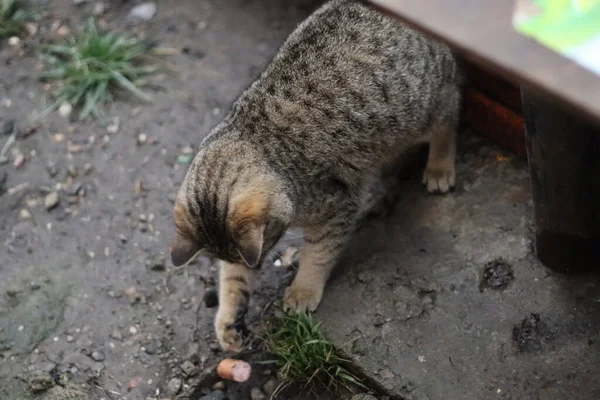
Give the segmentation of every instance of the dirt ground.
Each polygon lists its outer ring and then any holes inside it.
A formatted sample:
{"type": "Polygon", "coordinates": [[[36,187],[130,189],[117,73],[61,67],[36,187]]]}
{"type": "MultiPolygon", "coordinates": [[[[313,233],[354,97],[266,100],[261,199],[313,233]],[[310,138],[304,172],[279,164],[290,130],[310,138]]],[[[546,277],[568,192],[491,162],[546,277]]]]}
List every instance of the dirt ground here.
{"type": "MultiPolygon", "coordinates": [[[[204,307],[203,294],[214,287],[215,269],[208,260],[201,260],[186,270],[174,270],[166,253],[173,229],[172,216],[173,198],[187,168],[177,162],[178,156],[194,150],[205,134],[222,118],[237,95],[261,72],[287,34],[317,5],[318,1],[178,0],[157,2],[157,13],[150,21],[130,26],[127,16],[135,1],[104,2],[105,11],[101,17],[112,28],[125,29],[154,41],[158,46],[183,48],[183,53],[166,58],[176,69],[155,77],[149,90],[155,99],[151,105],[122,100],[106,111],[119,125],[109,129],[92,120],[81,123],[54,114],[43,120],[33,132],[26,123],[33,112],[49,104],[43,83],[37,80],[41,59],[33,44],[24,43],[24,55],[9,46],[6,40],[0,42],[0,147],[6,143],[15,125],[21,131],[0,167],[0,399],[14,400],[34,398],[51,399],[167,399],[175,392],[192,394],[192,398],[222,399],[226,395],[210,390],[215,380],[209,375],[197,388],[188,386],[225,355],[217,350],[212,325],[215,309],[204,307]],[[49,209],[51,197],[57,195],[60,202],[49,209]]],[[[53,37],[59,24],[75,29],[97,8],[98,1],[49,0],[32,2],[33,6],[46,8],[36,37],[53,37]]],[[[262,313],[291,279],[292,271],[267,267],[262,289],[253,296],[249,327],[259,331],[262,313]]],[[[230,385],[225,389],[229,399],[248,399],[251,387],[262,387],[275,373],[266,366],[257,366],[248,385],[230,385]]],[[[326,398],[340,396],[295,389],[279,398],[326,398]]]]}

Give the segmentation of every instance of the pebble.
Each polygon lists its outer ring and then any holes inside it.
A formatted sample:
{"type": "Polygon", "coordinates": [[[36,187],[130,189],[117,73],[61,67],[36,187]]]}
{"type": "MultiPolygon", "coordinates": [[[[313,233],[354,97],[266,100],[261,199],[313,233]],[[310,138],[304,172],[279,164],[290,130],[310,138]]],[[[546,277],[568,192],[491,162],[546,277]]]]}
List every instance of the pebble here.
{"type": "Polygon", "coordinates": [[[24,154],[20,153],[18,153],[15,157],[13,161],[13,167],[18,168],[22,167],[25,163],[26,158],[25,158],[24,154]]]}
{"type": "Polygon", "coordinates": [[[263,386],[263,391],[265,392],[267,396],[271,396],[274,393],[277,388],[279,384],[279,382],[277,378],[272,378],[266,382],[263,386]]]}
{"type": "Polygon", "coordinates": [[[55,191],[54,191],[49,193],[45,196],[44,203],[45,208],[49,211],[55,208],[60,202],[60,198],[57,192],[55,191]]]}
{"type": "Polygon", "coordinates": [[[146,133],[140,133],[137,137],[137,141],[138,145],[142,145],[146,143],[148,138],[146,133]]]}
{"type": "Polygon", "coordinates": [[[110,337],[116,340],[122,340],[123,337],[121,333],[118,329],[114,329],[110,335],[110,337]]]}
{"type": "Polygon", "coordinates": [[[159,346],[159,344],[157,340],[151,340],[145,347],[145,353],[149,355],[153,355],[157,353],[159,346]]]}
{"type": "Polygon", "coordinates": [[[19,219],[22,220],[22,221],[31,219],[32,217],[31,213],[26,209],[21,209],[19,213],[19,219]]]}
{"type": "Polygon", "coordinates": [[[197,367],[191,362],[189,361],[185,361],[180,367],[183,372],[184,372],[186,376],[191,376],[195,375],[198,371],[197,367]]]}
{"type": "Polygon", "coordinates": [[[191,155],[185,154],[181,154],[183,155],[179,155],[176,160],[177,164],[186,166],[190,165],[193,160],[193,156],[191,155]]]}
{"type": "Polygon", "coordinates": [[[166,258],[164,255],[160,254],[161,255],[154,255],[149,257],[146,261],[146,265],[150,270],[155,271],[165,271],[166,267],[165,268],[166,262],[166,258]]]}
{"type": "Polygon", "coordinates": [[[179,391],[181,389],[182,383],[181,379],[177,378],[172,378],[168,383],[166,391],[167,396],[175,396],[179,391]]]}
{"type": "Polygon", "coordinates": [[[55,382],[51,375],[47,372],[40,370],[36,370],[31,373],[28,379],[28,385],[30,390],[35,393],[45,391],[53,387],[55,382]]]}
{"type": "Polygon", "coordinates": [[[132,326],[129,328],[129,332],[132,336],[133,335],[137,334],[138,331],[136,327],[132,326]]]}
{"type": "Polygon", "coordinates": [[[111,123],[107,125],[106,129],[109,134],[115,134],[118,132],[120,124],[120,119],[117,117],[115,117],[111,122],[111,123]]]}
{"type": "Polygon", "coordinates": [[[65,339],[67,341],[65,342],[71,343],[75,340],[73,336],[69,335],[67,335],[65,339]]]}
{"type": "Polygon", "coordinates": [[[219,390],[217,390],[207,395],[200,397],[200,399],[198,400],[225,400],[228,398],[224,392],[219,390]]]}
{"type": "Polygon", "coordinates": [[[64,25],[62,25],[56,30],[56,34],[61,37],[65,37],[70,35],[71,34],[71,30],[68,26],[64,25]]]}
{"type": "Polygon", "coordinates": [[[60,116],[64,118],[68,118],[71,115],[73,108],[71,104],[67,102],[63,102],[59,107],[58,112],[60,116]]]}
{"type": "Polygon", "coordinates": [[[376,400],[378,399],[374,396],[367,394],[356,394],[350,399],[353,400],[376,400]]]}
{"type": "Polygon", "coordinates": [[[106,10],[106,6],[103,1],[96,3],[95,3],[92,10],[92,15],[97,16],[103,15],[106,10]]]}
{"type": "Polygon", "coordinates": [[[214,342],[209,344],[209,348],[212,352],[216,352],[215,353],[220,351],[220,347],[218,343],[214,342]]]}
{"type": "Polygon", "coordinates": [[[153,18],[157,11],[157,8],[155,2],[144,2],[132,8],[129,14],[129,17],[134,20],[141,21],[149,21],[153,18]]]}
{"type": "Polygon", "coordinates": [[[223,391],[226,389],[225,382],[223,381],[218,381],[212,386],[212,390],[215,391],[219,391],[217,390],[223,391]]]}
{"type": "Polygon", "coordinates": [[[15,36],[13,36],[9,38],[8,41],[9,46],[13,47],[17,47],[20,46],[21,41],[19,37],[15,36]]]}
{"type": "Polygon", "coordinates": [[[266,399],[266,395],[257,387],[255,387],[251,389],[250,396],[251,400],[264,400],[266,399]]]}
{"type": "Polygon", "coordinates": [[[125,290],[125,294],[129,300],[131,304],[133,304],[137,302],[140,298],[137,292],[137,289],[133,286],[131,287],[130,287],[125,290]]]}
{"type": "Polygon", "coordinates": [[[105,356],[103,352],[101,351],[93,351],[91,355],[91,357],[94,361],[101,362],[105,360],[105,356]]]}

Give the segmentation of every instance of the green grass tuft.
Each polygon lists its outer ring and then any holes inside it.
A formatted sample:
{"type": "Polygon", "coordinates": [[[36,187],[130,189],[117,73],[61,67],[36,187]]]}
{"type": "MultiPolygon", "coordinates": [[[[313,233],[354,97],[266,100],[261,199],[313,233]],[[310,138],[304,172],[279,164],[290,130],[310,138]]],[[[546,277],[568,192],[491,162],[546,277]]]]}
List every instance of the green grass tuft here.
{"type": "Polygon", "coordinates": [[[80,108],[79,118],[83,120],[90,116],[102,119],[101,105],[113,102],[118,91],[124,92],[142,101],[151,102],[151,97],[139,88],[138,80],[157,71],[157,66],[149,64],[147,56],[151,47],[124,33],[103,32],[98,29],[94,20],[90,19],[81,30],[60,45],[49,45],[44,47],[48,68],[42,75],[44,80],[59,82],[53,93],[57,101],[46,111],[53,112],[63,101],[80,108]]]}
{"type": "Polygon", "coordinates": [[[21,1],[19,0],[0,0],[0,38],[4,38],[17,35],[22,31],[23,24],[32,17],[32,13],[25,10],[21,1]]]}
{"type": "Polygon", "coordinates": [[[283,381],[283,386],[295,383],[314,383],[332,389],[339,385],[347,386],[356,385],[364,388],[359,379],[348,370],[349,360],[343,357],[340,353],[323,335],[320,323],[316,322],[310,314],[304,313],[293,315],[283,313],[283,317],[275,323],[274,329],[269,332],[265,338],[267,350],[275,356],[279,374],[283,381]]]}

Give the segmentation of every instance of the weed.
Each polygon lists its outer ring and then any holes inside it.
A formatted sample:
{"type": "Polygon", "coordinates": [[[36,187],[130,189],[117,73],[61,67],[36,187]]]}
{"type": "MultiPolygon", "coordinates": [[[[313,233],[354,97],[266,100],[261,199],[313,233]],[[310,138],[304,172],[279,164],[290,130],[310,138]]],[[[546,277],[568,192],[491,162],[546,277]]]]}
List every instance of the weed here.
{"type": "Polygon", "coordinates": [[[19,0],[0,0],[0,38],[4,38],[17,35],[21,32],[24,23],[32,17],[32,13],[25,10],[21,1],[19,0]]]}
{"type": "Polygon", "coordinates": [[[312,315],[305,313],[294,315],[284,313],[282,319],[275,321],[275,327],[267,335],[265,339],[267,350],[275,356],[279,374],[283,381],[280,389],[290,384],[303,382],[307,384],[314,383],[333,389],[339,384],[346,386],[355,385],[363,387],[359,379],[348,370],[349,360],[343,357],[340,353],[324,336],[321,328],[321,324],[313,319],[312,315]]]}
{"type": "Polygon", "coordinates": [[[118,90],[124,91],[140,100],[148,102],[152,98],[140,89],[138,80],[156,71],[157,67],[148,63],[147,57],[151,47],[124,33],[108,32],[101,32],[93,19],[89,19],[82,29],[66,40],[65,44],[44,46],[49,69],[42,74],[42,79],[59,82],[53,93],[57,101],[46,110],[40,118],[55,110],[62,103],[67,102],[80,109],[79,118],[83,120],[90,116],[102,119],[102,113],[99,106],[113,102],[118,90]]]}

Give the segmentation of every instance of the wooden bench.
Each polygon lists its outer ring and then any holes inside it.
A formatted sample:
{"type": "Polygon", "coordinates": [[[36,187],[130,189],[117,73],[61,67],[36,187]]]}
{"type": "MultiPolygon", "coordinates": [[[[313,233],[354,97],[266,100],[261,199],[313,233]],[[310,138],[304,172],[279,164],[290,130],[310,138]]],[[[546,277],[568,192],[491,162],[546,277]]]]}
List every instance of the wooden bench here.
{"type": "Polygon", "coordinates": [[[466,92],[465,103],[467,118],[479,125],[478,130],[486,130],[498,141],[518,153],[526,153],[528,157],[536,227],[535,253],[543,263],[553,270],[572,273],[588,271],[600,265],[600,77],[558,54],[515,31],[512,25],[514,1],[505,0],[369,0],[373,5],[386,12],[446,43],[465,56],[472,65],[467,72],[474,83],[466,92]],[[521,92],[521,102],[509,87],[498,106],[513,114],[505,118],[476,120],[486,107],[494,106],[485,92],[487,88],[501,94],[503,84],[494,74],[513,83],[521,92]],[[525,135],[520,134],[521,114],[525,129],[525,135]]]}

